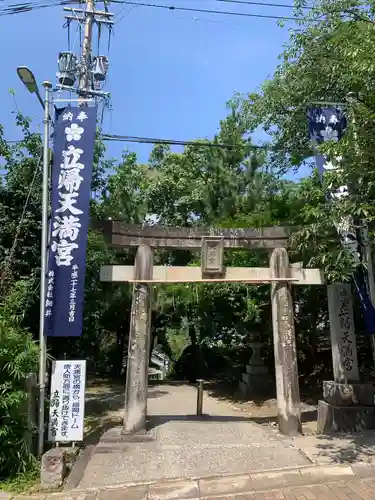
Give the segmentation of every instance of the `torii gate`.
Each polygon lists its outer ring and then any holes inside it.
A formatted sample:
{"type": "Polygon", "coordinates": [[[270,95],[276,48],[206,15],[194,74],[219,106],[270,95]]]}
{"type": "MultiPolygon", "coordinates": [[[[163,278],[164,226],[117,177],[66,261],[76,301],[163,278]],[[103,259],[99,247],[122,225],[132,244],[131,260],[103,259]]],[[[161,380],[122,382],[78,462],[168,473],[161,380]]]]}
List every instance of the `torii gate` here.
{"type": "Polygon", "coordinates": [[[301,432],[300,400],[291,285],[320,285],[324,283],[324,277],[320,269],[304,269],[299,263],[290,265],[287,250],[291,228],[275,227],[259,229],[200,229],[151,226],[143,227],[129,225],[113,221],[105,221],[101,227],[109,244],[115,247],[138,247],[134,266],[103,266],[101,270],[101,280],[108,282],[125,282],[134,283],[130,325],[127,373],[125,396],[125,412],[123,428],[125,433],[144,432],[146,428],[149,351],[151,324],[151,285],[155,283],[198,282],[240,282],[252,284],[271,284],[271,292],[278,417],[279,428],[282,433],[292,435],[301,432]],[[269,268],[223,267],[223,254],[225,248],[270,249],[270,264],[269,268]],[[183,267],[153,266],[153,252],[155,248],[188,250],[201,249],[201,267],[183,267]]]}

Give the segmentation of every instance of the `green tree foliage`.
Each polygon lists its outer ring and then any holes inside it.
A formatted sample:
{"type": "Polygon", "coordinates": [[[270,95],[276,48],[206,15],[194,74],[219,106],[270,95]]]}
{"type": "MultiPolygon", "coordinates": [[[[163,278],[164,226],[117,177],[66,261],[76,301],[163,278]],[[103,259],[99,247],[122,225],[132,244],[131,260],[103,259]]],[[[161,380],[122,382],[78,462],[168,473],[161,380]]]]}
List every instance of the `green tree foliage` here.
{"type": "Polygon", "coordinates": [[[7,295],[0,304],[0,444],[0,480],[4,479],[11,475],[24,471],[29,468],[33,461],[29,437],[27,431],[29,426],[28,417],[28,394],[26,386],[26,378],[31,374],[37,372],[38,348],[31,335],[26,329],[22,327],[23,311],[27,310],[29,298],[35,285],[34,280],[24,280],[15,282],[8,291],[7,295]]]}
{"type": "Polygon", "coordinates": [[[303,208],[304,229],[295,235],[296,245],[304,255],[313,244],[314,251],[313,262],[325,268],[329,280],[346,279],[352,271],[354,264],[349,255],[340,248],[335,231],[334,222],[350,215],[367,220],[371,226],[374,219],[374,174],[374,115],[375,105],[373,88],[375,66],[371,50],[375,41],[373,1],[339,0],[334,2],[327,0],[315,1],[313,9],[305,11],[301,8],[306,5],[304,1],[295,0],[296,13],[300,20],[295,28],[290,29],[289,40],[279,58],[280,62],[272,78],[263,82],[260,91],[243,96],[238,95],[231,101],[246,129],[250,132],[261,126],[270,136],[270,159],[283,172],[298,167],[304,162],[308,162],[313,153],[308,138],[306,108],[317,101],[344,103],[350,123],[344,138],[338,143],[327,143],[321,150],[328,154],[342,157],[343,170],[327,176],[325,189],[329,185],[349,185],[351,197],[331,204],[324,202],[323,193],[315,181],[312,196],[307,193],[309,203],[303,208]],[[348,100],[349,93],[359,93],[359,100],[348,100]]]}

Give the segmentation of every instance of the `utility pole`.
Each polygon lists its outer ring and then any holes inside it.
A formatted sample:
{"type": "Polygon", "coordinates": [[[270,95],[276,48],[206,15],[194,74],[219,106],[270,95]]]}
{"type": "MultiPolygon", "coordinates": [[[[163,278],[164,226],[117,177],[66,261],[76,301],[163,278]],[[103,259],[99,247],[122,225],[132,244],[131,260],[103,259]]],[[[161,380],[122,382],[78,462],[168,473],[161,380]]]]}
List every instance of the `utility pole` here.
{"type": "MultiPolygon", "coordinates": [[[[80,105],[88,98],[108,98],[110,93],[101,91],[101,86],[105,81],[108,68],[108,60],[106,56],[98,55],[94,57],[92,53],[93,39],[93,30],[94,24],[98,25],[103,24],[111,25],[115,22],[110,18],[114,15],[106,11],[102,11],[96,10],[95,0],[85,0],[86,8],[84,9],[65,7],[63,10],[71,13],[65,16],[69,24],[73,21],[79,22],[84,28],[84,32],[82,44],[82,52],[78,58],[70,52],[60,53],[59,64],[60,71],[58,76],[59,82],[58,88],[78,94],[80,105]],[[78,84],[76,88],[73,86],[78,75],[78,84]]],[[[100,39],[100,30],[98,33],[98,39],[100,39]]]]}
{"type": "Polygon", "coordinates": [[[79,89],[85,90],[85,91],[89,90],[90,78],[90,72],[92,60],[92,31],[94,18],[95,2],[94,0],[86,0],[85,22],[84,27],[84,38],[82,46],[81,65],[81,73],[79,83],[79,89]]]}

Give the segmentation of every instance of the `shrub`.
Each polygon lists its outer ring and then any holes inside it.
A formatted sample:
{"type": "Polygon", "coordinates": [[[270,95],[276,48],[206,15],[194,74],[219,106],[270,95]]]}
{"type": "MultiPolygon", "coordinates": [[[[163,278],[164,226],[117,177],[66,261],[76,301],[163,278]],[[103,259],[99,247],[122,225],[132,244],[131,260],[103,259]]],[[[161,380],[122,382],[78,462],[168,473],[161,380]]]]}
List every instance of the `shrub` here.
{"type": "Polygon", "coordinates": [[[29,282],[20,281],[8,291],[0,306],[0,480],[26,470],[32,465],[33,459],[27,437],[28,426],[27,403],[28,395],[26,389],[25,381],[30,373],[35,373],[38,361],[38,348],[29,332],[21,326],[23,309],[25,305],[24,301],[28,300],[29,282]]]}

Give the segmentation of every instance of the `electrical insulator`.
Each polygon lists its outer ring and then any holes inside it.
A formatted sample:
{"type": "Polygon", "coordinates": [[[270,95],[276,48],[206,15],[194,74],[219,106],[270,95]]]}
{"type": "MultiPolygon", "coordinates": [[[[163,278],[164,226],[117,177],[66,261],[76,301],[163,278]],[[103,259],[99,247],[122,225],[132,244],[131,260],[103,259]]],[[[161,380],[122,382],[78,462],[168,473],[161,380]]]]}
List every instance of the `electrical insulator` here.
{"type": "Polygon", "coordinates": [[[62,85],[73,86],[77,78],[78,74],[78,61],[76,56],[71,52],[60,52],[58,60],[58,70],[57,76],[58,82],[62,85]]]}

